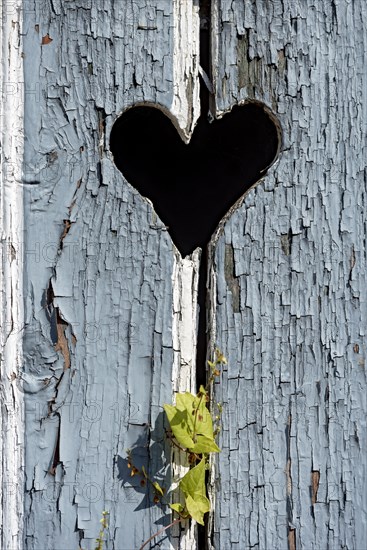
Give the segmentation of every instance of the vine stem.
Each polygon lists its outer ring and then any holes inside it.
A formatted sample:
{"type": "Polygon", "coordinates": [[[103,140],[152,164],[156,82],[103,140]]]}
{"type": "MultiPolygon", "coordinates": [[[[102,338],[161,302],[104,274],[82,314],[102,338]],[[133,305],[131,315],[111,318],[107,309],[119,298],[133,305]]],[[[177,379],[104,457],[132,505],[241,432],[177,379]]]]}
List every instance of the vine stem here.
{"type": "Polygon", "coordinates": [[[203,395],[201,395],[197,408],[195,412],[194,426],[193,429],[193,440],[195,444],[196,442],[196,430],[197,418],[200,407],[203,397],[203,395]]]}
{"type": "Polygon", "coordinates": [[[198,454],[194,453],[191,453],[189,450],[182,447],[178,444],[172,436],[167,435],[167,436],[172,444],[174,446],[183,452],[187,454],[194,455],[197,460],[201,460],[201,458],[198,454]]]}
{"type": "Polygon", "coordinates": [[[186,453],[190,452],[186,449],[185,449],[178,444],[171,435],[167,434],[167,436],[173,445],[177,447],[180,450],[185,453],[186,453]]]}
{"type": "Polygon", "coordinates": [[[166,530],[173,526],[173,525],[177,524],[183,520],[185,518],[178,518],[165,527],[161,529],[154,534],[148,539],[146,540],[140,548],[139,550],[143,550],[143,549],[147,544],[166,530]]]}

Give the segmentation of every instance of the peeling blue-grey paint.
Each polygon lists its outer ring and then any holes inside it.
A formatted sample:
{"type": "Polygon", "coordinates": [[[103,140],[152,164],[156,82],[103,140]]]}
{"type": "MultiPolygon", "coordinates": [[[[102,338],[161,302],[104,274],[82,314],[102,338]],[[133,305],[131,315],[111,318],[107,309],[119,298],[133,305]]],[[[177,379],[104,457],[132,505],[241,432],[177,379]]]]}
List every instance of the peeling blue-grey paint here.
{"type": "MultiPolygon", "coordinates": [[[[15,414],[3,400],[11,395],[13,405],[25,400],[25,549],[93,548],[103,508],[111,512],[106,548],[135,548],[151,535],[162,515],[158,508],[145,508],[144,493],[129,486],[125,450],[138,442],[137,460],[170,477],[168,452],[163,445],[161,405],[190,378],[195,341],[188,323],[195,320],[194,293],[182,304],[182,279],[194,279],[198,261],[182,263],[151,206],[124,181],[108,154],[108,134],[117,115],[135,102],[157,103],[169,109],[187,140],[198,113],[197,2],[184,14],[187,2],[161,0],[95,1],[26,0],[23,4],[23,41],[12,42],[13,52],[22,44],[24,64],[24,238],[12,244],[11,286],[6,282],[2,301],[21,317],[14,298],[21,295],[21,276],[13,267],[24,261],[25,318],[23,367],[13,360],[1,382],[2,426],[16,434],[0,449],[8,454],[12,444],[19,455],[5,461],[16,474],[22,451],[22,408],[15,414]],[[182,327],[181,310],[186,309],[186,323],[182,327]]],[[[366,10],[363,1],[296,2],[275,0],[271,3],[213,0],[213,81],[217,114],[248,98],[264,102],[279,118],[283,131],[283,149],[279,161],[227,221],[213,248],[211,315],[214,339],[230,360],[213,395],[224,404],[221,453],[214,470],[212,488],[215,505],[211,528],[214,548],[351,548],[359,550],[366,546],[366,449],[365,300],[366,278],[365,229],[366,166],[365,135],[366,80],[364,63],[366,10]]],[[[18,485],[11,509],[3,513],[5,548],[10,549],[21,533],[22,514],[16,519],[14,504],[21,501],[18,485]]],[[[189,538],[161,543],[190,548],[189,538]]]]}
{"type": "MultiPolygon", "coordinates": [[[[26,321],[23,383],[26,405],[26,462],[25,547],[29,549],[93,549],[103,509],[110,512],[105,548],[134,549],[170,520],[172,515],[154,505],[140,486],[140,479],[131,478],[126,459],[126,449],[137,447],[133,453],[138,465],[145,464],[152,476],[157,473],[168,486],[171,478],[170,450],[164,437],[162,404],[171,401],[174,387],[172,372],[175,360],[180,365],[180,349],[174,349],[173,320],[173,278],[175,251],[168,234],[149,203],[128,185],[112,161],[108,142],[109,132],[117,116],[129,106],[143,102],[165,106],[176,118],[183,137],[189,135],[198,113],[198,75],[197,58],[198,16],[196,7],[163,1],[89,2],[27,2],[24,18],[25,81],[38,95],[25,95],[25,175],[26,321]],[[190,77],[190,104],[181,98],[190,77]],[[191,46],[173,54],[182,38],[191,46]]],[[[161,548],[173,547],[166,537],[161,548]]]]}
{"type": "Polygon", "coordinates": [[[335,548],[365,549],[367,543],[365,313],[366,264],[365,237],[366,168],[365,111],[367,82],[364,58],[366,54],[366,7],[363,1],[297,2],[276,0],[270,3],[217,0],[214,4],[214,67],[217,110],[222,111],[248,97],[265,102],[278,115],[283,131],[283,149],[278,161],[227,222],[213,253],[213,299],[215,340],[228,357],[228,365],[215,388],[214,399],[224,403],[221,452],[213,479],[215,506],[212,528],[214,548],[308,549],[335,548]],[[240,312],[233,308],[235,297],[228,282],[225,250],[234,248],[234,277],[240,288],[240,312]],[[312,486],[318,485],[314,504],[312,486]]]}

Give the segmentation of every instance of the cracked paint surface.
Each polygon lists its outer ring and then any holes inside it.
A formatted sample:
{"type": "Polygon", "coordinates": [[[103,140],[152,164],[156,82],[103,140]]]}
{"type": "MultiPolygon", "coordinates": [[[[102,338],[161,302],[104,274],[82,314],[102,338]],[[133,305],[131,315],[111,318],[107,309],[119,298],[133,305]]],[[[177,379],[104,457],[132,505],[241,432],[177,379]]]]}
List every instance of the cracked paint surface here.
{"type": "Polygon", "coordinates": [[[224,112],[233,104],[248,97],[265,102],[279,118],[283,132],[283,148],[278,160],[260,184],[248,193],[241,207],[231,216],[217,240],[212,267],[213,337],[229,360],[213,398],[223,402],[223,425],[219,444],[222,449],[211,484],[215,500],[212,529],[212,544],[215,549],[274,548],[280,549],[365,548],[367,539],[366,436],[366,247],[366,144],[365,135],[367,78],[364,59],[367,49],[365,24],[367,12],[364,1],[295,2],[290,0],[275,0],[271,3],[218,0],[214,1],[213,62],[216,109],[224,112]],[[234,250],[234,273],[228,273],[229,251],[234,250]],[[239,310],[234,306],[239,291],[239,310]]]}
{"type": "MultiPolygon", "coordinates": [[[[23,16],[23,56],[25,67],[24,238],[14,238],[14,216],[10,246],[11,277],[6,281],[5,298],[21,295],[19,261],[24,256],[25,327],[23,369],[19,353],[11,352],[6,384],[1,380],[2,424],[17,435],[1,448],[15,479],[22,482],[22,457],[12,454],[22,448],[22,409],[17,407],[24,398],[26,430],[24,549],[93,548],[103,508],[111,511],[107,548],[134,548],[148,538],[162,515],[158,508],[146,508],[141,494],[124,480],[125,449],[138,443],[141,456],[154,471],[164,465],[169,452],[162,443],[161,406],[180,386],[185,368],[190,385],[194,354],[189,324],[194,318],[196,259],[182,263],[150,205],[125,183],[108,153],[108,134],[119,112],[136,102],[158,103],[170,109],[187,140],[198,114],[198,17],[187,3],[150,0],[115,2],[108,0],[30,0],[13,13],[23,16]]],[[[224,403],[221,452],[212,479],[215,508],[211,527],[213,548],[294,548],[306,550],[340,546],[361,550],[366,542],[366,377],[365,373],[366,281],[365,223],[366,181],[364,126],[366,97],[364,2],[275,0],[270,3],[217,0],[213,1],[213,81],[217,113],[246,98],[265,102],[281,120],[284,141],[281,157],[258,187],[250,191],[216,238],[211,274],[213,338],[230,360],[215,391],[215,400],[224,403]]],[[[4,517],[3,547],[20,542],[23,517],[15,513],[23,497],[19,484],[4,517]]],[[[20,299],[4,322],[23,317],[20,299]]],[[[177,540],[163,541],[162,548],[181,545],[177,540]]],[[[16,22],[13,47],[19,48],[16,22]]]]}
{"type": "MultiPolygon", "coordinates": [[[[26,407],[26,478],[24,547],[28,549],[94,548],[102,510],[110,511],[106,548],[135,548],[163,525],[169,523],[172,516],[152,503],[127,469],[126,450],[135,447],[136,459],[146,466],[152,476],[157,473],[167,486],[171,482],[170,451],[164,438],[162,404],[171,401],[177,382],[174,372],[180,372],[180,384],[188,389],[194,385],[195,338],[195,294],[197,258],[186,267],[149,202],[128,185],[116,167],[109,151],[109,134],[118,114],[135,103],[158,104],[170,111],[183,138],[187,139],[199,114],[198,51],[199,22],[197,6],[161,0],[115,2],[102,0],[66,2],[42,0],[28,3],[24,11],[25,55],[25,80],[31,93],[25,95],[25,188],[26,312],[24,384],[26,407]],[[191,47],[181,48],[182,39],[191,47]]],[[[163,541],[162,548],[193,548],[192,533],[181,537],[179,531],[163,541]]]]}

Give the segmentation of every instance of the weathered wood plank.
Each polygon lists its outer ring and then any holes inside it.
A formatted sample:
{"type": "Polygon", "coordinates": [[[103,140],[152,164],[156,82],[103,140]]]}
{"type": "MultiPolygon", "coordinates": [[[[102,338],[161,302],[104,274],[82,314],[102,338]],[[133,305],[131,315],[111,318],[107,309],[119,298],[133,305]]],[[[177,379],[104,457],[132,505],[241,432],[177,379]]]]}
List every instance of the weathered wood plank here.
{"type": "MultiPolygon", "coordinates": [[[[25,80],[30,89],[40,91],[37,96],[26,96],[25,150],[27,191],[25,200],[27,265],[24,388],[27,409],[26,440],[26,549],[93,548],[103,508],[110,512],[107,548],[136,548],[171,518],[156,507],[151,507],[137,481],[131,480],[125,459],[126,449],[138,444],[137,459],[149,465],[152,475],[160,468],[162,477],[170,478],[170,455],[163,438],[162,404],[171,400],[182,363],[186,370],[180,374],[181,386],[193,384],[195,338],[188,342],[188,328],[194,334],[196,317],[193,293],[197,259],[186,265],[176,253],[167,232],[148,202],[129,186],[112,162],[108,141],[111,128],[120,112],[136,103],[159,104],[172,114],[184,138],[189,136],[198,113],[198,7],[190,3],[145,0],[120,2],[41,0],[27,3],[24,24],[25,80]],[[182,298],[185,294],[186,320],[181,320],[182,298]]],[[[191,531],[173,546],[190,549],[194,545],[191,531]]],[[[166,539],[161,547],[170,548],[172,543],[166,539]]]]}
{"type": "Polygon", "coordinates": [[[366,373],[365,369],[366,331],[366,208],[366,67],[366,4],[362,1],[318,1],[311,3],[286,0],[269,2],[216,0],[214,4],[213,31],[216,110],[223,113],[233,104],[248,98],[264,102],[279,118],[283,131],[283,148],[278,162],[255,189],[251,190],[218,237],[212,265],[213,338],[228,356],[229,364],[215,390],[215,400],[224,402],[222,450],[212,482],[216,505],[212,528],[213,548],[294,548],[301,549],[342,548],[360,549],[366,547],[366,373]]]}

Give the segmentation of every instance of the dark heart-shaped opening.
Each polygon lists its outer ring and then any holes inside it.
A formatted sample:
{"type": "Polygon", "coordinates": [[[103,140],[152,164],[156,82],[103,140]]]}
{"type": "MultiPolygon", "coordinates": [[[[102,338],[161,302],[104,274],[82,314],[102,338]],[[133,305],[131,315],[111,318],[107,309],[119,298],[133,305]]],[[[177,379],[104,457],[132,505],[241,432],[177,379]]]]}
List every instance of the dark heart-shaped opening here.
{"type": "Polygon", "coordinates": [[[260,178],[263,173],[275,160],[279,149],[279,131],[271,117],[260,104],[248,103],[242,106],[235,107],[221,119],[210,123],[206,116],[201,116],[189,144],[183,142],[170,119],[158,108],[140,106],[129,109],[116,121],[111,132],[110,145],[116,165],[128,182],[136,188],[140,194],[151,200],[157,213],[167,228],[175,245],[184,257],[198,247],[205,248],[219,222],[234,203],[260,178]]]}

